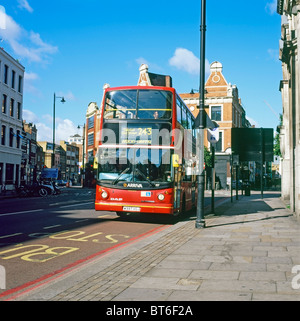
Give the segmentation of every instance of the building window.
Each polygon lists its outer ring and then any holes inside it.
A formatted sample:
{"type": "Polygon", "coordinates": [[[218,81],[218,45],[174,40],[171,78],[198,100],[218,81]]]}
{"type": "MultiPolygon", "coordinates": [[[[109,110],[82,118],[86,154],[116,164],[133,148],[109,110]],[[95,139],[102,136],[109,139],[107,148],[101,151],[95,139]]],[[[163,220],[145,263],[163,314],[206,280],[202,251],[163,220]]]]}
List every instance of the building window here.
{"type": "Polygon", "coordinates": [[[94,133],[92,133],[88,135],[88,146],[95,144],[94,143],[94,133]]]}
{"type": "Polygon", "coordinates": [[[88,119],[88,129],[89,129],[94,127],[94,116],[93,116],[89,118],[88,119]]]}
{"type": "Polygon", "coordinates": [[[6,126],[2,125],[1,130],[1,145],[5,145],[6,137],[6,126]]]}
{"type": "Polygon", "coordinates": [[[17,146],[16,146],[19,150],[20,146],[20,132],[21,131],[17,130],[17,139],[16,137],[17,146]]]}
{"type": "Polygon", "coordinates": [[[12,70],[11,86],[14,90],[15,87],[15,74],[16,74],[14,70],[12,70]]]}
{"type": "Polygon", "coordinates": [[[13,147],[13,141],[14,135],[13,128],[10,128],[9,137],[9,146],[12,147],[13,147]]]}
{"type": "Polygon", "coordinates": [[[4,83],[7,84],[8,84],[8,67],[6,64],[4,67],[4,83]]]}
{"type": "Polygon", "coordinates": [[[2,184],[3,180],[3,169],[4,163],[0,163],[0,184],[2,184]]]}
{"type": "Polygon", "coordinates": [[[18,87],[18,92],[21,93],[22,91],[22,80],[23,80],[22,76],[19,76],[18,87]]]}
{"type": "Polygon", "coordinates": [[[219,139],[215,146],[215,151],[218,152],[222,152],[223,150],[223,132],[220,131],[219,134],[219,139]]]}
{"type": "Polygon", "coordinates": [[[211,109],[211,120],[217,121],[221,121],[222,117],[221,113],[222,111],[221,106],[212,106],[211,109]]]}
{"type": "Polygon", "coordinates": [[[18,102],[17,113],[17,119],[21,120],[22,113],[21,112],[21,104],[22,103],[18,102]]]}
{"type": "Polygon", "coordinates": [[[4,93],[3,95],[2,108],[2,113],[6,114],[7,99],[7,97],[4,93]]]}
{"type": "Polygon", "coordinates": [[[11,99],[10,102],[10,116],[13,117],[14,117],[14,99],[11,99]]]}
{"type": "Polygon", "coordinates": [[[87,157],[88,162],[92,162],[94,159],[93,150],[89,151],[88,150],[87,157]]]}

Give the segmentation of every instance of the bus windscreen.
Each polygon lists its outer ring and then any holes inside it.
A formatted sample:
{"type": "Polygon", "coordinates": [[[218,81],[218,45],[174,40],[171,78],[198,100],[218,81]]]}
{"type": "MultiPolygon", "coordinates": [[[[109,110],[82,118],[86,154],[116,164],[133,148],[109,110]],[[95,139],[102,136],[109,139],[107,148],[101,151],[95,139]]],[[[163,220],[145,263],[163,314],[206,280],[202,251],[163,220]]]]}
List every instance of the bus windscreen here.
{"type": "Polygon", "coordinates": [[[120,186],[129,187],[131,183],[140,183],[143,187],[154,188],[165,186],[173,182],[173,178],[171,172],[171,151],[168,149],[154,149],[132,148],[100,148],[98,154],[98,181],[102,184],[113,186],[120,186]]]}

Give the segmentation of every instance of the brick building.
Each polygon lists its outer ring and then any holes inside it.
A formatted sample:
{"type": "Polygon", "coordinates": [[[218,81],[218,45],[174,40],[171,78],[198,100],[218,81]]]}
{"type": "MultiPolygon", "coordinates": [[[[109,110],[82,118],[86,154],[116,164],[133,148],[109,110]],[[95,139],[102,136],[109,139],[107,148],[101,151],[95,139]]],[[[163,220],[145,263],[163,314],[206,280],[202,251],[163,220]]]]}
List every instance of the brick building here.
{"type": "MultiPolygon", "coordinates": [[[[221,63],[216,61],[210,65],[210,74],[206,82],[205,87],[206,92],[205,97],[205,106],[207,114],[210,118],[218,123],[219,127],[219,140],[215,147],[216,155],[216,175],[221,183],[221,188],[225,188],[229,184],[231,176],[230,169],[231,145],[231,129],[234,128],[250,127],[251,126],[249,122],[246,118],[246,113],[239,97],[237,86],[227,82],[222,72],[223,71],[223,67],[221,63]]],[[[196,118],[200,109],[196,108],[199,106],[199,93],[194,93],[193,91],[190,93],[182,93],[180,96],[193,113],[196,118]]],[[[205,134],[204,144],[208,149],[212,149],[205,134]]]]}
{"type": "Polygon", "coordinates": [[[21,149],[22,149],[21,172],[21,183],[31,184],[33,182],[37,179],[37,140],[36,142],[37,134],[37,129],[35,125],[31,123],[27,123],[24,119],[23,121],[22,144],[21,149]]]}
{"type": "Polygon", "coordinates": [[[60,170],[61,178],[76,183],[78,182],[79,168],[79,147],[75,145],[69,143],[65,141],[61,140],[60,143],[60,153],[61,157],[60,170]],[[64,157],[61,156],[63,155],[64,157]]]}

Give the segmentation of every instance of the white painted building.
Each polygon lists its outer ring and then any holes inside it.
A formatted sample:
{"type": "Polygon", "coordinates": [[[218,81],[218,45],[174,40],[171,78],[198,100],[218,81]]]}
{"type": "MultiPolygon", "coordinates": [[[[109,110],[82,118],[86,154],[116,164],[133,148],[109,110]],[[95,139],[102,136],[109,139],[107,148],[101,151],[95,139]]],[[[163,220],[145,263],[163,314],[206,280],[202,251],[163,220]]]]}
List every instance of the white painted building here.
{"type": "Polygon", "coordinates": [[[22,126],[23,95],[24,77],[25,68],[16,60],[1,48],[0,49],[0,95],[1,101],[0,124],[1,133],[0,146],[0,183],[3,189],[9,190],[13,189],[15,184],[19,184],[20,180],[20,176],[22,152],[21,148],[22,126]]]}
{"type": "Polygon", "coordinates": [[[280,138],[282,158],[282,198],[290,204],[290,208],[296,217],[300,219],[300,66],[299,57],[300,35],[300,0],[277,0],[277,11],[281,16],[281,33],[279,58],[282,63],[282,72],[283,78],[280,83],[280,89],[282,96],[283,118],[280,130],[280,138]]]}

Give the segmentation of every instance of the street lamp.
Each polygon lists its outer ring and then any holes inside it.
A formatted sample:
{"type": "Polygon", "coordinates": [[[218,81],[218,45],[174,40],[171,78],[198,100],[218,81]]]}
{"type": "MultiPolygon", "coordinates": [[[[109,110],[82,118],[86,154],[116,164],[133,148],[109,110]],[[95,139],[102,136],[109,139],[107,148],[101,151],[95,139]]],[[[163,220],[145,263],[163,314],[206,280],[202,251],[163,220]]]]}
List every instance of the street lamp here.
{"type": "Polygon", "coordinates": [[[66,102],[64,98],[65,97],[57,97],[55,93],[54,94],[53,112],[53,142],[52,140],[53,146],[52,162],[52,166],[51,167],[53,168],[55,164],[55,107],[56,99],[61,99],[61,103],[65,103],[66,102]]]}
{"type": "MultiPolygon", "coordinates": [[[[84,169],[85,163],[85,124],[81,127],[83,127],[83,140],[82,147],[83,145],[82,150],[82,176],[81,174],[82,187],[84,187],[84,183],[85,167],[84,169]]],[[[80,129],[81,125],[77,125],[79,126],[76,128],[80,129]]]]}
{"type": "Polygon", "coordinates": [[[200,80],[199,91],[200,95],[199,108],[199,117],[200,123],[198,133],[198,138],[199,146],[198,144],[199,166],[197,180],[198,193],[197,202],[197,213],[195,225],[196,228],[205,228],[204,211],[204,182],[205,178],[204,173],[204,131],[206,119],[206,115],[204,107],[205,103],[205,55],[205,48],[206,14],[206,0],[201,0],[201,19],[200,32],[201,36],[200,43],[200,80]]]}

